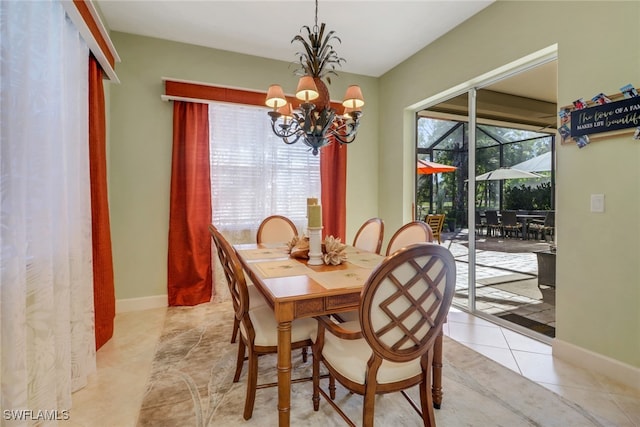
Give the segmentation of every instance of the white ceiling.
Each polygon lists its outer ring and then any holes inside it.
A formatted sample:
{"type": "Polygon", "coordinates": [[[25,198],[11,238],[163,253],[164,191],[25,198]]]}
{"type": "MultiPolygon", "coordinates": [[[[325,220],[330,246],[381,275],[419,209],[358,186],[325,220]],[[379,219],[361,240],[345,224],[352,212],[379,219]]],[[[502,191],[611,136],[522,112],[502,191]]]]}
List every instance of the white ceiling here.
{"type": "MultiPolygon", "coordinates": [[[[296,60],[295,54],[301,46],[289,43],[304,25],[313,26],[315,5],[313,0],[267,1],[225,1],[211,0],[207,1],[109,0],[97,0],[97,4],[111,30],[170,40],[292,62],[296,60]]],[[[318,7],[318,23],[326,22],[328,30],[335,30],[342,43],[334,47],[338,55],[347,59],[341,71],[378,77],[469,18],[491,4],[495,0],[385,0],[320,0],[318,7]]]]}

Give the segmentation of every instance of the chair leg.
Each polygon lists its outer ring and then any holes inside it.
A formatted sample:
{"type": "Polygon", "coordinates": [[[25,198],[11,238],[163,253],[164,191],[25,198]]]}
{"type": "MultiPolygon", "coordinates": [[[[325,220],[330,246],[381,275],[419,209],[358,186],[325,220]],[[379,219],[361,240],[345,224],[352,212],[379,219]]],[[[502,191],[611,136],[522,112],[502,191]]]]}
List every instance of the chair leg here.
{"type": "Polygon", "coordinates": [[[436,426],[433,402],[433,396],[430,391],[432,380],[432,371],[430,368],[433,363],[433,351],[429,351],[427,366],[423,366],[423,382],[419,385],[420,391],[420,397],[422,416],[425,427],[434,427],[436,426]]]}
{"type": "Polygon", "coordinates": [[[256,393],[257,384],[258,364],[258,356],[249,348],[248,365],[248,371],[247,386],[245,404],[244,412],[243,416],[245,420],[251,419],[252,415],[256,393]]]}
{"type": "Polygon", "coordinates": [[[233,328],[231,340],[231,343],[235,343],[237,338],[239,327],[239,323],[238,319],[234,317],[233,328]]]}
{"type": "Polygon", "coordinates": [[[236,366],[236,370],[234,376],[233,383],[238,382],[241,374],[243,365],[244,363],[245,351],[246,347],[243,340],[241,339],[240,338],[238,345],[237,361],[236,366]]]}
{"type": "Polygon", "coordinates": [[[302,357],[302,359],[304,363],[306,363],[308,359],[308,349],[306,346],[302,348],[302,353],[301,351],[302,357]]]}
{"type": "Polygon", "coordinates": [[[319,411],[319,404],[320,398],[319,398],[320,362],[320,356],[313,352],[312,369],[312,373],[313,393],[312,398],[314,411],[319,411]]]}
{"type": "Polygon", "coordinates": [[[368,384],[365,390],[363,406],[363,421],[362,423],[363,427],[373,427],[374,423],[375,405],[375,401],[376,393],[375,384],[368,384]]]}
{"type": "Polygon", "coordinates": [[[335,400],[336,395],[336,391],[335,378],[333,375],[329,374],[329,394],[331,399],[334,400],[335,400]]]}

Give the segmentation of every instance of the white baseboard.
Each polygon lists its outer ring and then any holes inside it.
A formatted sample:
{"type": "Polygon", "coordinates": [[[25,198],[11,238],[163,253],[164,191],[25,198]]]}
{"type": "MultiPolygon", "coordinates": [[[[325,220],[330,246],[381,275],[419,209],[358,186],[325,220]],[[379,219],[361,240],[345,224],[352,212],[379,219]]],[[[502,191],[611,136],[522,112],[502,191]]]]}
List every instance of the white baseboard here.
{"type": "Polygon", "coordinates": [[[603,375],[615,381],[626,385],[633,388],[638,389],[640,384],[640,369],[611,358],[560,340],[556,338],[552,343],[552,350],[553,356],[596,373],[603,375]]]}
{"type": "Polygon", "coordinates": [[[168,295],[161,295],[145,297],[124,299],[116,300],[116,314],[120,313],[166,307],[168,306],[168,295]]]}

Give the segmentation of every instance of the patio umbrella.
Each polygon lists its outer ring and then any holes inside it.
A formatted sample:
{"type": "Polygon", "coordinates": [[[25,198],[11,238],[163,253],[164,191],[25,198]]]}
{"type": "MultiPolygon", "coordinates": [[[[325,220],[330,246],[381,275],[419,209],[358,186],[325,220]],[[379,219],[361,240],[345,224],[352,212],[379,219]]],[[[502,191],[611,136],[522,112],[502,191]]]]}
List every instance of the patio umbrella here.
{"type": "Polygon", "coordinates": [[[451,172],[455,171],[458,167],[438,163],[425,160],[417,160],[417,173],[424,175],[433,174],[443,172],[451,172]]]}
{"type": "MultiPolygon", "coordinates": [[[[426,160],[419,159],[417,162],[417,174],[422,175],[433,175],[439,173],[444,173],[456,171],[457,167],[450,165],[442,164],[426,160]]],[[[431,207],[433,205],[433,186],[429,195],[429,206],[431,207]]],[[[432,186],[435,184],[437,192],[437,180],[434,181],[430,176],[429,178],[431,181],[432,186]]],[[[412,216],[414,212],[415,214],[415,209],[412,209],[412,216]]]]}
{"type": "Polygon", "coordinates": [[[551,158],[551,151],[545,153],[512,166],[512,168],[530,172],[538,172],[551,171],[552,167],[551,158]]]}
{"type": "MultiPolygon", "coordinates": [[[[479,181],[505,180],[508,179],[521,179],[542,178],[542,176],[538,174],[517,169],[508,167],[504,167],[476,176],[476,182],[479,181]]],[[[487,200],[488,187],[485,182],[484,200],[487,200]]],[[[500,206],[502,209],[502,194],[500,194],[500,206]]],[[[482,206],[482,199],[481,204],[482,206]]]]}
{"type": "Polygon", "coordinates": [[[502,180],[509,179],[520,179],[537,178],[541,178],[542,176],[538,174],[517,169],[508,167],[504,167],[476,176],[476,181],[502,180]]]}

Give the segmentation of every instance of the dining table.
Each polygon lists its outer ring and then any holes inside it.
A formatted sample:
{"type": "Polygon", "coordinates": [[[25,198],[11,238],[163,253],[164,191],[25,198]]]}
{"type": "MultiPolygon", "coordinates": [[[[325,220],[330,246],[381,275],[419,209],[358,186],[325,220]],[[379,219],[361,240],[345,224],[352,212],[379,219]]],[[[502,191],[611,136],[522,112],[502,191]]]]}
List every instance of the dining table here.
{"type": "MultiPolygon", "coordinates": [[[[260,244],[251,243],[233,245],[247,275],[272,308],[278,327],[277,375],[278,391],[278,422],[281,427],[290,425],[292,368],[291,359],[291,324],[295,319],[337,314],[358,309],[362,289],[371,273],[385,259],[381,255],[360,250],[350,246],[345,247],[346,260],[338,265],[309,265],[305,259],[291,258],[286,243],[278,244],[260,244]]],[[[442,330],[435,341],[432,371],[432,395],[435,408],[439,408],[442,401],[442,330]]]]}

